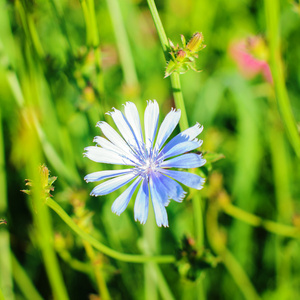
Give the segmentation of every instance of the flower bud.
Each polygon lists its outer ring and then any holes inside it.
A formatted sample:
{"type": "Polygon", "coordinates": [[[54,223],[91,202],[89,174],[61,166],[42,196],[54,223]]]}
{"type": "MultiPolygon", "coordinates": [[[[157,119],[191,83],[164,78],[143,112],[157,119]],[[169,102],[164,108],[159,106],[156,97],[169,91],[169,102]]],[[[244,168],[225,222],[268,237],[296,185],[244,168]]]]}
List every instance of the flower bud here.
{"type": "Polygon", "coordinates": [[[180,49],[177,53],[176,58],[178,62],[182,62],[185,58],[187,55],[187,54],[184,50],[180,49]]]}
{"type": "Polygon", "coordinates": [[[202,33],[196,32],[193,36],[188,43],[186,47],[186,49],[190,50],[193,53],[195,53],[199,51],[206,46],[204,45],[202,45],[204,40],[202,33]]]}

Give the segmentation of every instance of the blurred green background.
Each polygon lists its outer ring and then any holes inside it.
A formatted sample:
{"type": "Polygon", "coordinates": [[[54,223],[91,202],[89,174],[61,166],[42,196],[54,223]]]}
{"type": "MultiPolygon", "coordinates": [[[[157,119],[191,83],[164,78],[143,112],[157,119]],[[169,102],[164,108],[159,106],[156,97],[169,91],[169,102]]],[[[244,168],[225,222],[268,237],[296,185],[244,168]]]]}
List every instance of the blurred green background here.
{"type": "MultiPolygon", "coordinates": [[[[164,80],[165,60],[152,18],[146,1],[133,0],[79,1],[38,0],[10,1],[0,0],[0,160],[0,219],[5,219],[8,223],[0,225],[0,291],[5,299],[210,299],[298,299],[300,295],[300,250],[299,246],[300,214],[300,163],[292,147],[274,96],[274,87],[259,74],[251,79],[243,77],[229,50],[234,41],[246,40],[249,36],[267,36],[267,18],[272,15],[262,1],[252,0],[235,1],[179,0],[157,1],[158,10],[168,37],[176,44],[180,43],[180,33],[188,39],[197,31],[203,33],[207,47],[198,54],[197,66],[203,71],[199,73],[190,71],[180,76],[185,103],[190,126],[198,122],[205,126],[200,138],[204,141],[201,151],[207,155],[223,154],[224,158],[207,164],[202,171],[208,179],[201,193],[204,231],[203,245],[194,247],[191,253],[183,247],[192,247],[195,236],[192,200],[193,190],[182,204],[172,203],[167,207],[170,228],[157,228],[151,212],[146,226],[134,222],[133,198],[126,211],[119,217],[111,213],[110,206],[121,191],[106,196],[95,198],[88,196],[93,186],[82,181],[85,174],[107,168],[83,157],[84,148],[92,144],[93,137],[101,133],[95,125],[100,120],[112,121],[105,113],[113,107],[120,109],[126,101],[135,102],[142,116],[148,99],[156,99],[160,105],[161,121],[174,104],[169,77],[164,80]],[[128,263],[104,255],[73,233],[55,212],[20,191],[26,189],[25,179],[39,180],[37,164],[48,166],[51,176],[57,176],[53,197],[81,228],[109,247],[121,252],[135,254],[176,255],[181,258],[176,264],[128,263]],[[204,268],[211,264],[198,264],[204,249],[219,263],[214,267],[204,268]],[[56,272],[51,269],[52,262],[57,262],[56,272]],[[190,259],[189,255],[196,255],[196,260],[190,259]],[[271,220],[271,224],[260,220],[271,220]]],[[[298,2],[279,1],[279,32],[285,79],[293,115],[300,123],[300,42],[300,19],[298,2]]]]}

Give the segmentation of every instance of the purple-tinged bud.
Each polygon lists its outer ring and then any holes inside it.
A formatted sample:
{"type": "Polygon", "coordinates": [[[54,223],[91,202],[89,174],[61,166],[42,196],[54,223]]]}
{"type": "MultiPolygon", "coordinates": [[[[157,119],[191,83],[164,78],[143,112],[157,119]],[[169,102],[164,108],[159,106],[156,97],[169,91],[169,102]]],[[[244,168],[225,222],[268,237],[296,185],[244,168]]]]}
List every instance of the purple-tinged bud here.
{"type": "Polygon", "coordinates": [[[180,49],[180,51],[179,49],[176,55],[176,58],[178,62],[182,62],[184,60],[187,55],[187,54],[184,50],[180,49]]]}

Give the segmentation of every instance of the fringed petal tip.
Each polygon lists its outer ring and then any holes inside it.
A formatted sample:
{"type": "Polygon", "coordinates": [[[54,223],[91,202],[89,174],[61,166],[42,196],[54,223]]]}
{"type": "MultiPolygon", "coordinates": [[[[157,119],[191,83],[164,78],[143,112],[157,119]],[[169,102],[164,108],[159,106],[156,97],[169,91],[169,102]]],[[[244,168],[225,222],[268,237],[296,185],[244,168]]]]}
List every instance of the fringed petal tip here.
{"type": "Polygon", "coordinates": [[[105,121],[98,121],[95,126],[95,127],[99,127],[101,130],[101,125],[105,123],[105,121]]]}
{"type": "Polygon", "coordinates": [[[120,111],[114,107],[110,108],[113,110],[111,111],[109,111],[104,114],[111,116],[113,115],[111,114],[115,113],[113,112],[120,111]]]}
{"type": "Polygon", "coordinates": [[[147,220],[144,220],[142,221],[136,218],[135,217],[135,222],[139,222],[141,225],[145,225],[146,221],[147,220]]]}
{"type": "Polygon", "coordinates": [[[183,192],[178,198],[176,202],[177,202],[181,203],[184,199],[187,193],[188,192],[184,191],[183,192]]]}
{"type": "Polygon", "coordinates": [[[201,161],[202,165],[199,167],[201,167],[206,164],[206,159],[203,158],[202,154],[200,154],[200,155],[202,162],[201,161]]]}

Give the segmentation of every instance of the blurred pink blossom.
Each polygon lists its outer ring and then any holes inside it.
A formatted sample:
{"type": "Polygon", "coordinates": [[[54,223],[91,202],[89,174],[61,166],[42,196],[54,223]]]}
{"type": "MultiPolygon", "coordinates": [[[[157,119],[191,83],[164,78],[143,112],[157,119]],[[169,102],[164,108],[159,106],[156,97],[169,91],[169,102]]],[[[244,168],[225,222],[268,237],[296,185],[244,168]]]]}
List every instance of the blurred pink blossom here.
{"type": "Polygon", "coordinates": [[[244,40],[242,40],[232,43],[229,50],[232,57],[236,62],[243,76],[250,79],[254,77],[259,74],[262,74],[266,81],[270,83],[273,83],[271,72],[267,61],[268,57],[268,52],[267,47],[262,37],[254,36],[244,40]]]}

